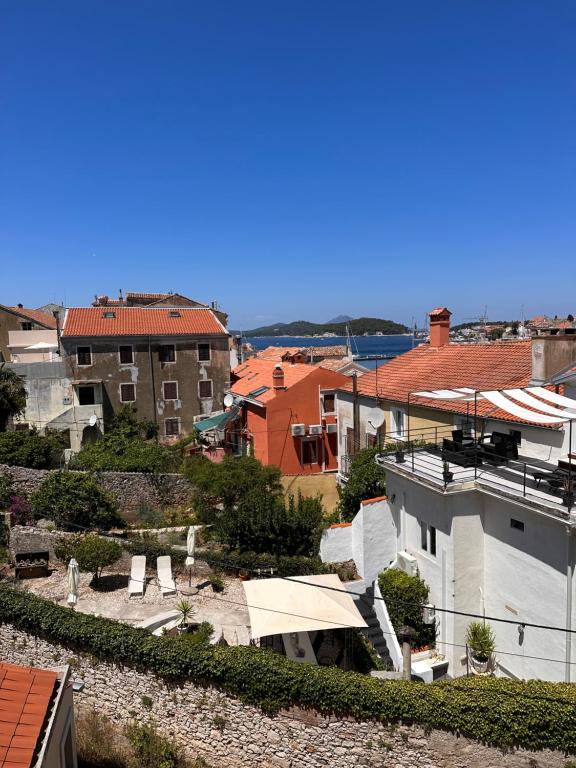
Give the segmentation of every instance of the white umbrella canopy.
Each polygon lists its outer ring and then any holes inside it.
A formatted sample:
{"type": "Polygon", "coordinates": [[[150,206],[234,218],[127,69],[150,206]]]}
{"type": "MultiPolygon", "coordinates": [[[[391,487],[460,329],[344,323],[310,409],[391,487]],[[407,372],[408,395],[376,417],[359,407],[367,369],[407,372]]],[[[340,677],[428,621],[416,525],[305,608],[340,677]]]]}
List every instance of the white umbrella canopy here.
{"type": "Polygon", "coordinates": [[[185,563],[186,567],[191,567],[195,562],[196,533],[198,526],[191,525],[188,530],[187,537],[187,557],[185,563]]]}
{"type": "Polygon", "coordinates": [[[67,601],[70,606],[76,605],[78,599],[79,583],[79,567],[77,562],[73,557],[69,563],[67,572],[68,588],[69,592],[67,601]]]}

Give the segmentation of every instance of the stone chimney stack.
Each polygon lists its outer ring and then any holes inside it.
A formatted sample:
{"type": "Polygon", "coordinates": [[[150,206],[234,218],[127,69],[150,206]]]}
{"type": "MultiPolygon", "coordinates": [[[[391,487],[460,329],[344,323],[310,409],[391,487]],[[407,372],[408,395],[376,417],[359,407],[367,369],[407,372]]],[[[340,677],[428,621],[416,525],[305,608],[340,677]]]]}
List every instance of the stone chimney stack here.
{"type": "Polygon", "coordinates": [[[277,364],[274,368],[272,376],[274,390],[279,390],[285,388],[284,381],[284,372],[281,365],[277,364]]]}
{"type": "Polygon", "coordinates": [[[429,314],[430,322],[429,326],[430,338],[430,347],[441,347],[449,343],[450,323],[450,317],[452,313],[445,307],[440,307],[432,310],[429,314]]]}

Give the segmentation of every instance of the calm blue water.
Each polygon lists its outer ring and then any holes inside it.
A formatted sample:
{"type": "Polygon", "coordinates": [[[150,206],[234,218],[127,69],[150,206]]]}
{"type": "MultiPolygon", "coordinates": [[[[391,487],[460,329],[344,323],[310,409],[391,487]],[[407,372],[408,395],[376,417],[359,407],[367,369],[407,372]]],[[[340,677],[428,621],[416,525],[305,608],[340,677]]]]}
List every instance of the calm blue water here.
{"type": "MultiPolygon", "coordinates": [[[[389,336],[366,336],[352,337],[352,349],[354,354],[381,354],[400,355],[412,348],[412,337],[401,335],[393,335],[389,336]]],[[[307,337],[248,337],[244,340],[250,343],[259,351],[269,346],[302,347],[342,345],[346,344],[346,337],[311,338],[307,337]]],[[[386,360],[368,360],[359,362],[367,368],[373,368],[387,362],[386,360]]]]}

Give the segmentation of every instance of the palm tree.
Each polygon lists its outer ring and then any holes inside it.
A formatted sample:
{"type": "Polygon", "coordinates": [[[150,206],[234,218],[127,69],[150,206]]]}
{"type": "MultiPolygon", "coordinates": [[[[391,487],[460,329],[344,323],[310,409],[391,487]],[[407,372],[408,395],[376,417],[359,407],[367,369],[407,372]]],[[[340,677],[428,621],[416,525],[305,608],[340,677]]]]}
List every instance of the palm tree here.
{"type": "Polygon", "coordinates": [[[26,406],[26,390],[24,384],[24,379],[2,363],[0,366],[0,432],[5,432],[10,418],[23,412],[26,406]]]}

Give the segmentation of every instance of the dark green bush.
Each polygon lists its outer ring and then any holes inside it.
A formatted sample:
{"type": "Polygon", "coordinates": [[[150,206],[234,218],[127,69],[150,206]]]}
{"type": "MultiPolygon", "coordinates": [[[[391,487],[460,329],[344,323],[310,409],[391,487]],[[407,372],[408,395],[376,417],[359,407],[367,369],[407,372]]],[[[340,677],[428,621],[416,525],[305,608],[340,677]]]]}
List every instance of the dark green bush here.
{"type": "Polygon", "coordinates": [[[218,551],[206,550],[197,552],[198,558],[206,561],[211,567],[236,576],[240,572],[251,574],[260,570],[264,573],[273,569],[275,575],[291,576],[324,573],[331,572],[331,567],[321,562],[320,557],[293,556],[295,557],[231,550],[218,551]]]}
{"type": "Polygon", "coordinates": [[[152,636],[144,630],[99,617],[75,612],[27,593],[0,586],[0,621],[76,652],[85,652],[100,659],[131,666],[171,681],[195,680],[199,685],[213,685],[241,698],[243,702],[259,706],[268,713],[295,706],[362,720],[415,722],[425,727],[446,730],[503,748],[520,747],[534,750],[553,749],[576,754],[576,685],[491,678],[457,679],[426,685],[400,680],[377,680],[360,674],[294,662],[273,652],[249,646],[225,647],[174,642],[172,638],[152,636]]]}
{"type": "Polygon", "coordinates": [[[36,469],[48,469],[59,466],[63,455],[63,446],[60,440],[52,434],[40,435],[35,430],[25,431],[17,431],[0,433],[0,464],[26,467],[36,469]]]}
{"type": "Polygon", "coordinates": [[[413,628],[416,632],[411,642],[412,647],[433,646],[435,642],[436,634],[435,626],[424,624],[421,605],[427,604],[429,589],[425,582],[418,576],[412,576],[398,569],[388,569],[379,575],[378,582],[383,597],[394,629],[398,632],[401,627],[407,625],[413,628]]]}
{"type": "Polygon", "coordinates": [[[375,456],[380,452],[376,447],[360,451],[352,458],[348,480],[341,490],[338,511],[342,521],[351,521],[360,509],[360,504],[364,500],[385,495],[386,485],[385,471],[375,463],[375,456]]]}
{"type": "Polygon", "coordinates": [[[179,752],[175,744],[160,734],[153,723],[140,723],[134,722],[127,727],[126,732],[134,751],[135,757],[140,768],[178,768],[180,763],[179,752]]]}
{"type": "Polygon", "coordinates": [[[175,471],[178,465],[169,449],[153,441],[147,441],[140,437],[129,434],[122,430],[118,430],[103,435],[100,439],[93,443],[86,444],[72,459],[70,463],[70,469],[94,471],[113,471],[155,473],[165,473],[175,471]]]}
{"type": "Polygon", "coordinates": [[[124,548],[132,555],[144,555],[150,565],[154,565],[157,557],[168,555],[172,556],[172,564],[183,565],[186,558],[186,552],[173,549],[171,545],[161,543],[156,536],[146,533],[141,534],[131,535],[123,544],[124,548]]]}
{"type": "Polygon", "coordinates": [[[125,522],[118,513],[115,501],[90,474],[71,472],[66,470],[50,474],[44,481],[39,488],[31,497],[32,509],[36,516],[53,520],[60,529],[76,531],[80,528],[88,528],[105,530],[115,527],[125,527],[125,522]]]}

